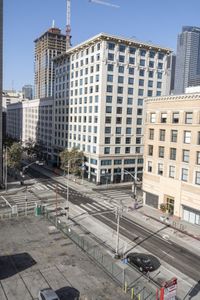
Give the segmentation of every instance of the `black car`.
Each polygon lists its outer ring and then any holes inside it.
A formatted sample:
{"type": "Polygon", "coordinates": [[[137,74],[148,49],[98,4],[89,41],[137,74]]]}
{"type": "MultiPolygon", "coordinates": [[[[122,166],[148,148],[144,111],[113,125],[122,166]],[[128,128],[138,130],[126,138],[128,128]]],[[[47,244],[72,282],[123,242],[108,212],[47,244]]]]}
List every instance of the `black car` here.
{"type": "Polygon", "coordinates": [[[128,263],[129,263],[135,266],[142,272],[150,272],[156,270],[160,265],[160,263],[158,259],[152,255],[139,253],[130,253],[127,255],[127,259],[128,263]]]}

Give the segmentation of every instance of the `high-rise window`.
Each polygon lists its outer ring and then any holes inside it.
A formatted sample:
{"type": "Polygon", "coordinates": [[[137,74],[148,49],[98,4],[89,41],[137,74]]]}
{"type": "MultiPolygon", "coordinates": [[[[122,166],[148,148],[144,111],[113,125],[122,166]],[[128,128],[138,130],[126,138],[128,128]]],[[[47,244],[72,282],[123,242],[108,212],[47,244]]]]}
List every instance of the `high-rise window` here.
{"type": "Polygon", "coordinates": [[[188,169],[184,168],[182,168],[181,180],[184,181],[188,181],[188,169]]]}
{"type": "Polygon", "coordinates": [[[196,171],[195,178],[195,184],[200,185],[200,172],[198,171],[196,171]]]}
{"type": "Polygon", "coordinates": [[[108,64],[107,69],[107,70],[112,72],[114,69],[114,65],[112,64],[108,64]]]}
{"type": "Polygon", "coordinates": [[[130,147],[125,147],[125,152],[126,154],[130,153],[130,147]]]}
{"type": "Polygon", "coordinates": [[[182,153],[182,161],[188,163],[189,161],[189,150],[185,150],[185,148],[182,153]]]}
{"type": "Polygon", "coordinates": [[[115,154],[120,154],[120,147],[115,147],[115,154]]]}
{"type": "Polygon", "coordinates": [[[109,42],[108,45],[108,49],[110,50],[114,50],[115,48],[115,43],[113,43],[109,42]]]}
{"type": "Polygon", "coordinates": [[[149,129],[149,139],[152,140],[154,139],[154,129],[149,129]]]}
{"type": "Polygon", "coordinates": [[[147,171],[150,172],[152,172],[152,161],[148,161],[147,171]]]}
{"type": "Polygon", "coordinates": [[[177,142],[177,138],[178,132],[177,130],[171,130],[171,142],[177,142]]]}
{"type": "Polygon", "coordinates": [[[109,137],[105,137],[105,144],[110,144],[110,142],[111,138],[109,137]]]}
{"type": "Polygon", "coordinates": [[[104,147],[104,154],[110,154],[110,147],[104,147]]]}
{"type": "Polygon", "coordinates": [[[121,144],[121,137],[116,137],[115,140],[116,145],[117,144],[121,144]]]}
{"type": "Polygon", "coordinates": [[[192,124],[193,114],[192,112],[186,112],[185,115],[185,123],[188,124],[192,124]]]}
{"type": "Polygon", "coordinates": [[[191,143],[191,132],[189,131],[184,131],[184,143],[188,144],[191,143]]]}
{"type": "Polygon", "coordinates": [[[196,154],[196,164],[200,165],[200,151],[197,151],[196,154]]]}
{"type": "Polygon", "coordinates": [[[159,140],[161,141],[165,141],[165,130],[164,129],[160,129],[159,134],[159,140]]]}
{"type": "Polygon", "coordinates": [[[169,166],[169,177],[171,178],[175,178],[175,166],[169,166]]]}
{"type": "Polygon", "coordinates": [[[161,113],[161,123],[166,123],[167,121],[167,113],[161,113]]]}
{"type": "Polygon", "coordinates": [[[161,158],[164,158],[164,147],[163,146],[159,146],[159,155],[157,155],[161,158]]]}
{"type": "Polygon", "coordinates": [[[158,163],[158,175],[163,175],[163,164],[162,163],[158,163]]]}
{"type": "Polygon", "coordinates": [[[156,119],[156,113],[151,113],[150,116],[150,123],[155,123],[156,119]]]}
{"type": "Polygon", "coordinates": [[[179,123],[179,112],[174,112],[172,115],[172,123],[179,123]]]}
{"type": "Polygon", "coordinates": [[[148,154],[149,156],[153,156],[153,145],[148,145],[148,154]]]}
{"type": "Polygon", "coordinates": [[[176,148],[170,148],[170,159],[172,160],[176,160],[176,148]]]}

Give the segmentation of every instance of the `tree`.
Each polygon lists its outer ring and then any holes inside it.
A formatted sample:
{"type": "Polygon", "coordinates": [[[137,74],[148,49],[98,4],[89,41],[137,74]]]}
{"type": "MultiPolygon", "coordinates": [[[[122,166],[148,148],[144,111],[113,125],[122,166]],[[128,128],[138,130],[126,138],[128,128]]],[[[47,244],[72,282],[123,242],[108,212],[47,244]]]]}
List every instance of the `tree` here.
{"type": "Polygon", "coordinates": [[[8,167],[15,169],[20,169],[21,163],[22,158],[23,148],[20,143],[14,142],[10,148],[8,148],[7,157],[7,163],[8,167]]]}
{"type": "Polygon", "coordinates": [[[3,146],[7,147],[11,147],[13,143],[18,142],[18,140],[8,136],[6,136],[6,137],[3,141],[3,146]]]}
{"type": "Polygon", "coordinates": [[[24,147],[24,151],[26,151],[27,155],[32,158],[34,157],[39,158],[41,158],[43,155],[44,148],[40,142],[36,142],[30,139],[28,139],[25,143],[24,147]]]}
{"type": "Polygon", "coordinates": [[[61,153],[60,151],[61,166],[61,170],[62,169],[67,172],[68,167],[69,165],[69,173],[72,173],[76,175],[80,175],[82,171],[82,164],[84,160],[84,153],[76,148],[73,148],[69,151],[68,149],[64,149],[61,153]]]}

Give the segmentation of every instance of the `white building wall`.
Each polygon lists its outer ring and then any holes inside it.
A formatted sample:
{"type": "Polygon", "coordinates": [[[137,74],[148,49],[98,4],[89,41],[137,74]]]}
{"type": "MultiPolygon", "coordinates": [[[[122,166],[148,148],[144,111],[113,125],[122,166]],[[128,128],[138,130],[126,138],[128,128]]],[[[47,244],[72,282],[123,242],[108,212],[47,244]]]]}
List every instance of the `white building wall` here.
{"type": "Polygon", "coordinates": [[[88,159],[87,166],[88,177],[92,177],[99,183],[104,176],[105,172],[109,172],[109,181],[127,180],[124,175],[124,168],[132,173],[136,172],[142,172],[143,140],[143,126],[144,114],[143,99],[148,96],[165,95],[169,92],[170,71],[167,67],[167,56],[171,53],[169,49],[112,36],[104,34],[101,34],[67,51],[67,54],[63,55],[55,60],[56,81],[54,106],[55,116],[55,124],[54,151],[60,151],[68,145],[69,148],[76,147],[84,151],[85,155],[88,159]],[[61,127],[66,125],[65,121],[66,111],[69,107],[69,120],[68,141],[65,135],[66,129],[62,131],[61,127]],[[106,117],[111,117],[111,123],[106,123],[106,117]],[[121,133],[116,133],[116,127],[121,127],[121,133]],[[110,127],[110,133],[105,133],[106,127],[110,127]],[[106,145],[105,138],[110,139],[110,142],[106,145]],[[108,70],[109,66],[113,66],[113,71],[108,70]],[[106,147],[109,147],[109,153],[106,153],[106,147]],[[128,159],[132,159],[130,163],[124,161],[128,159]],[[131,132],[127,132],[127,127],[129,127],[131,132]],[[119,68],[124,70],[121,74],[119,68]],[[118,151],[117,147],[120,147],[120,154],[118,151]],[[71,75],[67,80],[67,74],[71,75]],[[120,120],[122,124],[116,124],[120,120]],[[123,79],[123,83],[118,82],[123,79]],[[109,82],[110,77],[113,81],[109,82]],[[160,78],[157,77],[159,72],[160,78]],[[108,92],[111,87],[112,91],[108,92]],[[116,143],[118,138],[119,144],[116,143]],[[113,43],[113,50],[108,48],[112,48],[113,43]],[[130,48],[133,53],[130,53],[130,48]]]}
{"type": "Polygon", "coordinates": [[[52,100],[44,100],[37,99],[29,101],[30,100],[19,103],[8,105],[7,110],[7,135],[20,141],[25,142],[29,140],[40,144],[44,146],[44,150],[47,154],[51,155],[52,144],[51,146],[52,140],[52,125],[53,127],[52,118],[52,114],[53,112],[52,107],[53,103],[52,100]]]}

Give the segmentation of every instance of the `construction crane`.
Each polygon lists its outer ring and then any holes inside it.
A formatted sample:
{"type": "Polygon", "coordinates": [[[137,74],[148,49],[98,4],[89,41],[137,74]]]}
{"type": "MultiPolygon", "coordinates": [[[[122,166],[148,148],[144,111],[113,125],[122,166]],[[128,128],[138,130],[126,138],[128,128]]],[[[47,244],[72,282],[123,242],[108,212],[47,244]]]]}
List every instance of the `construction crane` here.
{"type": "Polygon", "coordinates": [[[68,50],[71,46],[71,23],[70,25],[71,21],[71,0],[67,0],[67,4],[66,17],[66,50],[68,50]]]}
{"type": "Polygon", "coordinates": [[[119,8],[120,6],[113,4],[111,4],[111,3],[100,0],[89,0],[89,2],[103,5],[108,6],[115,8],[119,8]]]}

